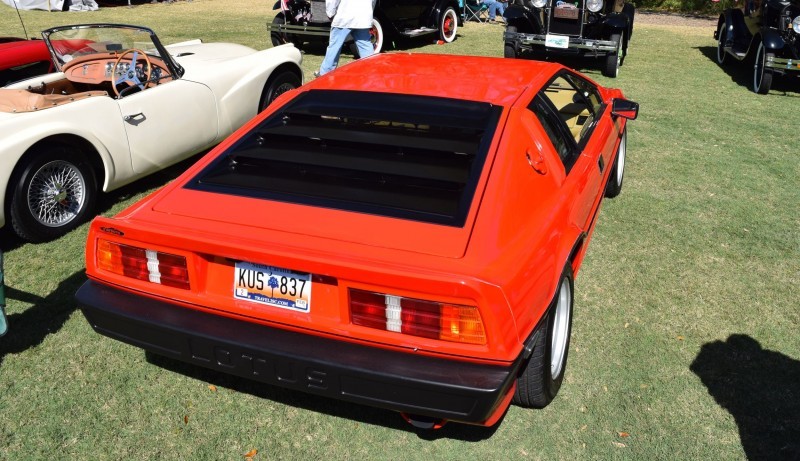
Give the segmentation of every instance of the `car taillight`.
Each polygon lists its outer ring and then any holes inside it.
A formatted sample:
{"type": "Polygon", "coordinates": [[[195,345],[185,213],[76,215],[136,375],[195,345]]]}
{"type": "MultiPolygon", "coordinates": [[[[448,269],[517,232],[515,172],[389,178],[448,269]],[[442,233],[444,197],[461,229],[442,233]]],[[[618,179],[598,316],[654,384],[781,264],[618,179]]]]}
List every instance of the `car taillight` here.
{"type": "Polygon", "coordinates": [[[100,239],[98,240],[96,257],[98,268],[117,274],[162,285],[184,289],[190,289],[186,258],[185,257],[143,248],[131,246],[100,239]]]}
{"type": "Polygon", "coordinates": [[[349,302],[352,324],[417,336],[455,342],[474,344],[487,344],[481,317],[476,307],[435,302],[352,289],[349,289],[349,302]]]}

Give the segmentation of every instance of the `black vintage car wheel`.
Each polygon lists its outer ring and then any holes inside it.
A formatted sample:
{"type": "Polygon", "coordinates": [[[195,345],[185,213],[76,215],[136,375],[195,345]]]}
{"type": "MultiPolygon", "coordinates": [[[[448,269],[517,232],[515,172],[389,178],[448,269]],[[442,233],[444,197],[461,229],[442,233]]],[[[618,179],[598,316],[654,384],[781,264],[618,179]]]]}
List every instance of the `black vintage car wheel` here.
{"type": "Polygon", "coordinates": [[[261,112],[279,96],[288,91],[297,88],[302,85],[301,77],[288,69],[277,73],[271,76],[265,85],[259,105],[258,111],[261,112]]]}
{"type": "Polygon", "coordinates": [[[727,26],[725,22],[722,22],[719,27],[717,33],[718,37],[717,52],[717,62],[721,65],[725,64],[727,56],[727,53],[724,49],[724,45],[726,40],[727,30],[727,26]]]}
{"type": "Polygon", "coordinates": [[[623,132],[617,152],[613,167],[605,189],[605,196],[608,198],[613,198],[619,195],[621,191],[624,177],[624,173],[626,156],[626,132],[623,132]]]}
{"type": "Polygon", "coordinates": [[[452,7],[448,7],[445,11],[441,18],[439,26],[439,38],[446,43],[450,43],[455,40],[458,26],[458,17],[455,11],[452,7]]]}
{"type": "Polygon", "coordinates": [[[560,389],[564,376],[568,353],[572,322],[573,300],[573,275],[571,267],[568,263],[562,274],[561,279],[553,300],[545,317],[538,326],[539,332],[532,354],[517,378],[517,385],[512,402],[519,406],[531,408],[542,408],[548,405],[554,398],[560,389]]]}
{"type": "Polygon", "coordinates": [[[270,35],[273,46],[277,46],[288,43],[292,41],[291,37],[285,34],[281,33],[277,31],[277,25],[286,23],[283,13],[278,13],[272,20],[271,34],[270,35]]]}
{"type": "Polygon", "coordinates": [[[772,69],[766,67],[766,63],[769,58],[774,56],[774,54],[767,52],[762,41],[759,44],[755,60],[754,70],[753,91],[759,94],[767,94],[769,91],[771,86],[773,75],[772,69]]]}
{"type": "Polygon", "coordinates": [[[605,65],[602,74],[608,77],[615,78],[618,76],[619,69],[622,59],[622,34],[612,34],[610,40],[611,41],[617,41],[617,49],[613,52],[607,54],[605,60],[605,65]]]}
{"type": "Polygon", "coordinates": [[[84,155],[72,146],[56,144],[38,147],[26,160],[24,168],[16,175],[11,197],[10,210],[12,228],[22,239],[34,242],[42,242],[57,238],[77,227],[93,214],[96,200],[97,188],[93,169],[84,155]]]}
{"type": "MultiPolygon", "coordinates": [[[[506,42],[504,48],[504,57],[509,58],[516,58],[518,54],[516,49],[513,44],[506,42]]],[[[506,33],[517,33],[517,27],[508,25],[506,28],[506,33]]]]}

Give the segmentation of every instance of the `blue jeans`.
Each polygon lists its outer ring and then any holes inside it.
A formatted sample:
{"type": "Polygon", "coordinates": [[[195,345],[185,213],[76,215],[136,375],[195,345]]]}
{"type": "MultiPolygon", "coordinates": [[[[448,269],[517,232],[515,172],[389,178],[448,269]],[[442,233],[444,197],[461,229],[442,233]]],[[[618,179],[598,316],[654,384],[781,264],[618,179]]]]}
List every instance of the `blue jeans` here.
{"type": "Polygon", "coordinates": [[[505,4],[495,0],[483,0],[483,2],[488,8],[489,16],[489,20],[494,20],[498,12],[502,16],[504,13],[505,4]]]}
{"type": "Polygon", "coordinates": [[[331,27],[329,43],[326,53],[320,68],[320,75],[323,75],[333,70],[337,67],[342,47],[345,41],[350,34],[354,40],[361,58],[367,57],[373,54],[373,47],[370,36],[369,29],[357,29],[341,28],[331,27]]]}

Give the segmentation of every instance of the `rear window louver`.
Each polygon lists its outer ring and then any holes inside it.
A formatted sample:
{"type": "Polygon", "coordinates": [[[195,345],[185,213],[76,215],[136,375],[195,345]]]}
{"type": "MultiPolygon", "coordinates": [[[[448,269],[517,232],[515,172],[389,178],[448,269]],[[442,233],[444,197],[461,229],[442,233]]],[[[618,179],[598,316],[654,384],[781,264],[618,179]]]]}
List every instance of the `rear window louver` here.
{"type": "Polygon", "coordinates": [[[224,152],[186,186],[192,189],[354,211],[463,227],[502,108],[485,103],[450,99],[380,93],[314,90],[304,93],[268,118],[224,152]]]}

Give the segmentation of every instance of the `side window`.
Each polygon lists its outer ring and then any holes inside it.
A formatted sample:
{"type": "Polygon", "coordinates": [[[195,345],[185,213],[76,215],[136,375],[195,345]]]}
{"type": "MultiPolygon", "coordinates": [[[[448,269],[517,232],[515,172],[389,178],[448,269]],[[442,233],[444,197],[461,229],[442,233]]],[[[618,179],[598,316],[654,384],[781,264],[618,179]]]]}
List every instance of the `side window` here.
{"type": "Polygon", "coordinates": [[[594,87],[587,82],[569,74],[563,73],[550,82],[540,94],[551,102],[575,142],[579,144],[587,138],[601,109],[602,100],[594,87]]]}
{"type": "Polygon", "coordinates": [[[577,159],[579,152],[568,131],[565,124],[559,118],[550,101],[539,94],[534,99],[528,107],[536,116],[563,163],[567,175],[577,159]]]}

